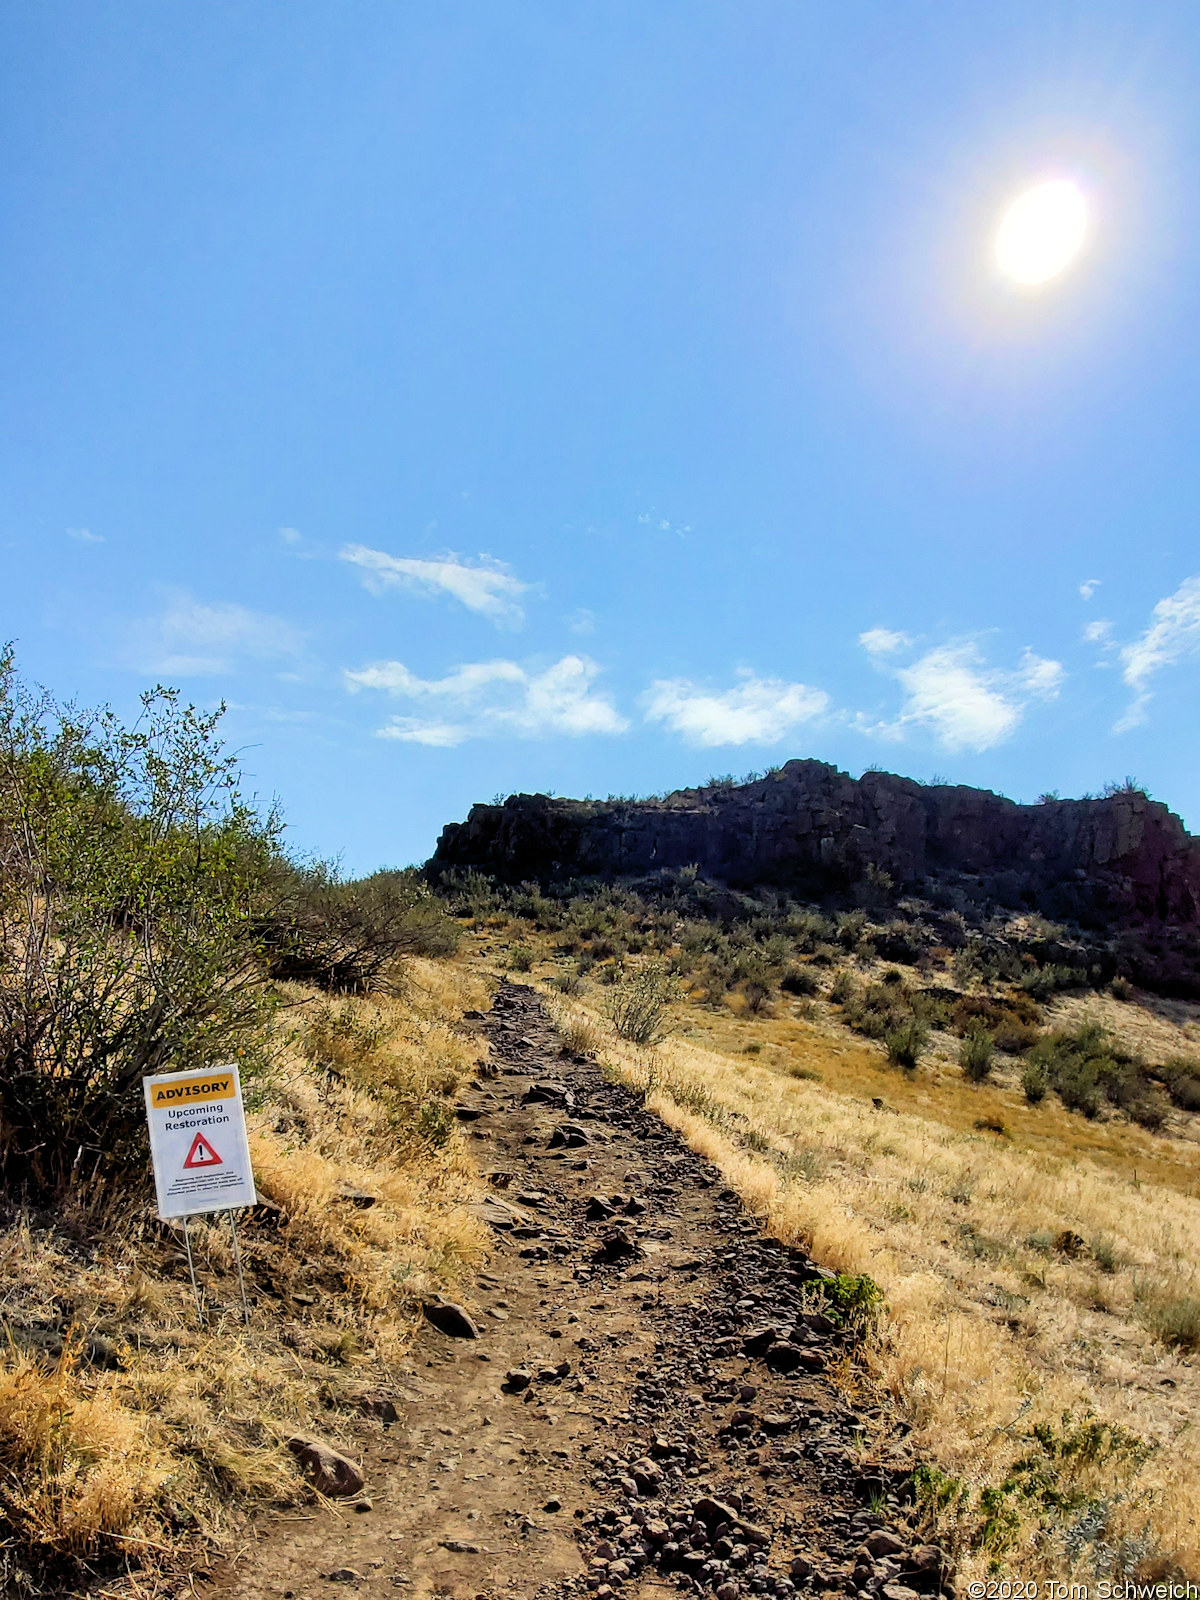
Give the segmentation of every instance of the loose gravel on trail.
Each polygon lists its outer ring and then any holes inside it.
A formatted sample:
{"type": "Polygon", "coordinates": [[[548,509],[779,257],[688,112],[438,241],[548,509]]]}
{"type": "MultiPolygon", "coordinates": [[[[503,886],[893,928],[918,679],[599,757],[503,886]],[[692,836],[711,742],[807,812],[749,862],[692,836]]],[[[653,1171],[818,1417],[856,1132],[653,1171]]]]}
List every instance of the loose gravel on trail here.
{"type": "Polygon", "coordinates": [[[360,1497],[260,1521],[255,1540],[198,1592],[227,1600],[307,1600],[357,1587],[371,1594],[468,1600],[507,1596],[646,1600],[650,1597],[857,1594],[892,1600],[953,1595],[952,1572],[941,1550],[911,1532],[911,1479],[891,1455],[886,1466],[873,1451],[882,1434],[879,1413],[850,1403],[836,1378],[852,1339],[821,1306],[826,1273],[800,1250],[764,1237],[720,1174],[592,1061],[565,1054],[535,990],[503,982],[491,1011],[468,1019],[489,1039],[489,1055],[458,1111],[489,1191],[476,1207],[495,1243],[465,1303],[432,1302],[410,1362],[356,1419],[313,1420],[366,1474],[360,1497]]]}

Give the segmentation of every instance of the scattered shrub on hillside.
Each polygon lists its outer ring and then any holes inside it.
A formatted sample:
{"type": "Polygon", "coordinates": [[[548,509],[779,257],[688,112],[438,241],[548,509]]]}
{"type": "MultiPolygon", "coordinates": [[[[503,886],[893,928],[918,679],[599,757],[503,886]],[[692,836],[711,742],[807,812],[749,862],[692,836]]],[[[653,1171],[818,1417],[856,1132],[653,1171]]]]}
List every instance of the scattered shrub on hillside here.
{"type": "Polygon", "coordinates": [[[915,1069],[927,1042],[927,1033],[923,1025],[913,1017],[887,1032],[885,1036],[885,1044],[889,1061],[907,1070],[915,1069]]]}
{"type": "Polygon", "coordinates": [[[1111,981],[1110,990],[1113,997],[1119,1001],[1127,1003],[1132,1002],[1137,994],[1134,986],[1126,977],[1118,976],[1111,981]]]}
{"type": "Polygon", "coordinates": [[[995,1045],[991,1036],[983,1027],[977,1026],[963,1036],[959,1052],[959,1060],[964,1074],[970,1081],[978,1083],[985,1081],[990,1074],[994,1063],[995,1045]]]}
{"type": "Polygon", "coordinates": [[[1165,1062],[1156,1071],[1165,1084],[1172,1101],[1182,1109],[1193,1112],[1200,1111],[1200,1058],[1188,1056],[1174,1056],[1165,1062]]]}
{"type": "Polygon", "coordinates": [[[1167,1102],[1151,1081],[1149,1073],[1135,1054],[1123,1048],[1106,1028],[1091,1020],[1072,1030],[1060,1029],[1043,1036],[1028,1053],[1026,1094],[1029,1098],[1028,1081],[1042,1081],[1047,1088],[1054,1090],[1067,1108],[1094,1118],[1106,1101],[1124,1111],[1133,1120],[1152,1130],[1161,1126],[1167,1114],[1167,1102]]]}
{"type": "Polygon", "coordinates": [[[1049,1087],[1048,1072],[1042,1061],[1030,1061],[1025,1064],[1022,1074],[1022,1089],[1029,1104],[1040,1104],[1044,1099],[1049,1087]]]}
{"type": "Polygon", "coordinates": [[[852,976],[847,971],[843,970],[838,972],[829,991],[829,999],[835,1004],[844,1007],[851,998],[856,994],[857,986],[852,976]]]}
{"type": "Polygon", "coordinates": [[[259,1060],[269,1010],[257,934],[278,836],[277,819],[255,813],[238,795],[236,760],[225,752],[217,731],[221,713],[201,714],[167,689],[145,694],[138,722],[125,728],[110,711],[84,715],[23,688],[10,650],[0,652],[0,1176],[36,1191],[60,1191],[77,1178],[148,1177],[140,1078],[145,1074],[238,1059],[248,1073],[259,1060]]]}
{"type": "Polygon", "coordinates": [[[674,986],[668,974],[655,964],[642,967],[631,979],[619,981],[605,1009],[618,1035],[635,1044],[646,1046],[659,1041],[666,1034],[664,1024],[669,1003],[674,997],[674,986]]]}
{"type": "Polygon", "coordinates": [[[1040,1036],[1041,1011],[1037,1004],[1024,994],[1018,993],[1001,998],[975,994],[963,996],[953,1004],[949,1019],[960,1037],[981,1026],[990,1033],[997,1048],[1012,1053],[1020,1053],[1035,1043],[1040,1036]]]}
{"type": "Polygon", "coordinates": [[[413,871],[381,871],[361,880],[344,880],[332,864],[319,862],[300,865],[277,864],[275,902],[259,929],[272,977],[315,985],[332,993],[364,995],[374,992],[397,992],[402,982],[402,957],[409,955],[442,956],[455,951],[461,933],[441,903],[413,871]]]}
{"type": "Polygon", "coordinates": [[[780,987],[783,992],[800,997],[810,997],[821,994],[821,983],[808,966],[793,966],[786,971],[780,981],[780,987]]]}
{"type": "Polygon", "coordinates": [[[532,969],[535,958],[535,952],[529,947],[521,943],[510,948],[508,955],[508,966],[511,970],[527,974],[532,969]]]}

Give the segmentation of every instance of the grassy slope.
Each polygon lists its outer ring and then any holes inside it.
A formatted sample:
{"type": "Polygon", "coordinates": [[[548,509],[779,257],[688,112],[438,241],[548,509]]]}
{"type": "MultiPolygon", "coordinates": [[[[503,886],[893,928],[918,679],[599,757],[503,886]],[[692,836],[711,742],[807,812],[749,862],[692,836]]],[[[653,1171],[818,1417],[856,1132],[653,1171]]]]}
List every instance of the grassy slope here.
{"type": "MultiPolygon", "coordinates": [[[[889,1297],[872,1358],[919,1455],[949,1475],[938,1525],[969,1549],[965,1567],[1062,1573],[1074,1564],[1110,1576],[1119,1563],[1148,1574],[1173,1565],[1200,1572],[1200,1438],[1190,1424],[1200,1396],[1193,1352],[1200,1335],[1200,1190],[1196,1119],[1175,1112],[1163,1133],[1152,1134],[1116,1116],[1089,1121],[1048,1098],[1039,1108],[1025,1105],[1015,1062],[1001,1063],[993,1082],[977,1087],[963,1080],[949,1036],[934,1036],[932,1052],[911,1075],[889,1066],[882,1048],[849,1033],[830,1004],[776,998],[768,1016],[680,1004],[671,1037],[653,1050],[637,1050],[617,1039],[604,1020],[606,990],[590,981],[575,999],[559,1002],[626,1078],[647,1088],[660,1112],[719,1164],[775,1232],[807,1242],[829,1266],[874,1275],[889,1297]]],[[[1184,1006],[1147,1008],[1094,996],[1058,1002],[1050,1020],[1097,1014],[1123,1036],[1166,1054],[1196,1047],[1196,1015],[1184,1006]]],[[[558,966],[547,949],[533,976],[548,979],[558,966]]]]}
{"type": "Polygon", "coordinates": [[[8,1537],[0,1553],[0,1586],[6,1593],[57,1587],[56,1572],[83,1584],[90,1574],[157,1569],[223,1546],[242,1512],[265,1502],[289,1503],[305,1493],[284,1440],[300,1427],[337,1439],[337,1414],[383,1377],[410,1337],[418,1296],[452,1285],[481,1254],[482,1228],[463,1208],[473,1181],[448,1102],[478,1049],[472,1035],[457,1026],[463,1009],[485,1002],[481,980],[454,963],[413,961],[403,999],[333,1002],[294,988],[278,1025],[272,1077],[249,1120],[259,1192],[281,1207],[280,1219],[242,1229],[247,1275],[256,1304],[249,1330],[241,1326],[229,1234],[223,1221],[192,1228],[199,1273],[212,1301],[208,1326],[198,1325],[178,1234],[154,1222],[149,1205],[78,1205],[65,1216],[18,1215],[0,1236],[4,1347],[0,1352],[0,1508],[8,1537]],[[367,1209],[341,1197],[344,1188],[376,1196],[367,1209]]]}

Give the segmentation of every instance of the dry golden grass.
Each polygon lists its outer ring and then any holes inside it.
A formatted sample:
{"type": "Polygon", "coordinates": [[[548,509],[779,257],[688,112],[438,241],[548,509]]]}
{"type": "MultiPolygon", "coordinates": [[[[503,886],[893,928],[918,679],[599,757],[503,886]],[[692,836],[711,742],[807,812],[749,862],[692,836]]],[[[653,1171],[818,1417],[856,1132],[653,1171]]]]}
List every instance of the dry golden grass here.
{"type": "MultiPolygon", "coordinates": [[[[886,1290],[887,1307],[869,1348],[869,1361],[910,1434],[912,1451],[966,1487],[968,1504],[942,1508],[939,1526],[965,1550],[963,1573],[971,1577],[993,1559],[1009,1574],[1181,1570],[1200,1573],[1200,1435],[1193,1426],[1200,1390],[1190,1339],[1200,1342],[1200,1184],[1191,1119],[1176,1118],[1170,1136],[1155,1136],[1120,1119],[1092,1123],[1052,1102],[1027,1108],[1010,1070],[993,1083],[972,1087],[950,1060],[949,1041],[911,1076],[888,1066],[883,1051],[840,1028],[831,1007],[780,1001],[767,1018],[678,1007],[676,1035],[654,1050],[633,1050],[604,1026],[601,990],[561,1007],[604,1037],[603,1056],[625,1080],[647,1092],[650,1106],[722,1169],[766,1227],[840,1272],[869,1274],[886,1290]],[[1001,1495],[991,1519],[980,1507],[980,1492],[1005,1483],[1039,1423],[1078,1442],[1089,1412],[1103,1425],[1086,1435],[1097,1446],[1051,1460],[1047,1469],[1068,1507],[1053,1508],[1042,1493],[1001,1495]]],[[[1157,1015],[1109,999],[1102,1019],[1128,1037],[1153,1029],[1156,1047],[1190,1048],[1193,1014],[1157,1015]]],[[[1087,1006],[1071,1000],[1058,1008],[1071,1021],[1087,1006]]]]}
{"type": "Polygon", "coordinates": [[[19,1218],[0,1236],[4,1349],[0,1356],[0,1517],[9,1527],[0,1556],[0,1590],[60,1588],[63,1576],[151,1567],[222,1546],[242,1510],[267,1501],[291,1502],[306,1494],[284,1440],[312,1422],[337,1441],[337,1409],[385,1376],[410,1339],[420,1297],[461,1279],[483,1252],[483,1229],[463,1206],[474,1194],[472,1174],[447,1098],[477,1058],[475,1037],[456,1025],[462,1011],[485,1000],[481,980],[450,962],[413,961],[403,999],[335,1002],[295,989],[279,1021],[272,1077],[249,1116],[258,1192],[281,1208],[277,1226],[243,1226],[243,1251],[255,1306],[249,1329],[241,1327],[228,1223],[219,1219],[191,1226],[193,1247],[208,1306],[208,1322],[198,1324],[177,1230],[154,1223],[147,1207],[19,1218]],[[359,1208],[345,1192],[372,1195],[374,1204],[359,1208]]]}

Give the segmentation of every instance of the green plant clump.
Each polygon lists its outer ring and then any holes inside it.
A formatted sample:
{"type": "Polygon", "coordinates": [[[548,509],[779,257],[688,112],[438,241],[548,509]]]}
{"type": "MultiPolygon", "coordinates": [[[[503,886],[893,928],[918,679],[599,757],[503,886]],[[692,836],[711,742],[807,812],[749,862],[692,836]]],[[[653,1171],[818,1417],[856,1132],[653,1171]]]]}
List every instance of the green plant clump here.
{"type": "Polygon", "coordinates": [[[270,1004],[259,936],[272,893],[280,825],[274,815],[257,813],[239,795],[237,766],[217,735],[220,713],[202,714],[163,688],[144,695],[139,720],[127,728],[109,710],[85,715],[21,686],[10,649],[0,652],[0,1176],[32,1193],[60,1192],[78,1180],[147,1182],[142,1075],[236,1060],[247,1077],[261,1068],[270,1004]]]}
{"type": "Polygon", "coordinates": [[[607,1014],[619,1036],[637,1045],[648,1046],[665,1037],[667,1008],[674,995],[674,985],[669,975],[659,966],[652,964],[643,967],[631,978],[617,983],[606,1007],[607,1014]]]}

